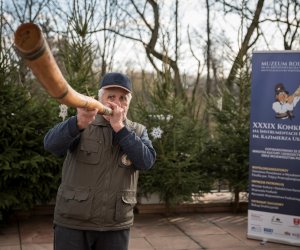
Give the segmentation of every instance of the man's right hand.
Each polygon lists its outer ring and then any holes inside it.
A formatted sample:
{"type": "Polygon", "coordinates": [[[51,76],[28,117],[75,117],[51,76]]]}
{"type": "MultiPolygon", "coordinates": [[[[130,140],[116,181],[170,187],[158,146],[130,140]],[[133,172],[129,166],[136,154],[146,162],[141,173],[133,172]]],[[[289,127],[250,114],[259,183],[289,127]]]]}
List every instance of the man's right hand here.
{"type": "Polygon", "coordinates": [[[287,97],[287,102],[290,104],[292,104],[294,99],[294,96],[292,95],[287,97]]]}
{"type": "Polygon", "coordinates": [[[91,110],[89,110],[85,108],[77,108],[77,125],[79,130],[84,129],[90,124],[94,121],[98,111],[97,109],[91,110]]]}

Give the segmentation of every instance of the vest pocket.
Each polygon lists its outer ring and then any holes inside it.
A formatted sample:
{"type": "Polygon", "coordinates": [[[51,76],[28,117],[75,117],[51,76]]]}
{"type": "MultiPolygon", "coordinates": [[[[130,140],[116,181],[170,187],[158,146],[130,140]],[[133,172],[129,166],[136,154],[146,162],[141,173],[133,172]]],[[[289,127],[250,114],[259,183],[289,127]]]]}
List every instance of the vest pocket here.
{"type": "Polygon", "coordinates": [[[137,203],[136,198],[136,192],[134,191],[121,191],[117,196],[116,209],[116,213],[115,218],[117,222],[124,222],[133,218],[133,209],[136,203],[137,203]]]}
{"type": "Polygon", "coordinates": [[[82,142],[80,143],[77,157],[78,161],[83,163],[92,164],[96,164],[98,163],[100,159],[99,154],[100,142],[98,141],[93,140],[89,139],[82,139],[82,142]]]}
{"type": "Polygon", "coordinates": [[[55,211],[57,214],[63,217],[70,218],[74,218],[79,219],[86,220],[90,218],[90,215],[92,203],[92,196],[90,191],[89,188],[75,188],[71,187],[61,186],[58,191],[56,204],[55,211]]]}

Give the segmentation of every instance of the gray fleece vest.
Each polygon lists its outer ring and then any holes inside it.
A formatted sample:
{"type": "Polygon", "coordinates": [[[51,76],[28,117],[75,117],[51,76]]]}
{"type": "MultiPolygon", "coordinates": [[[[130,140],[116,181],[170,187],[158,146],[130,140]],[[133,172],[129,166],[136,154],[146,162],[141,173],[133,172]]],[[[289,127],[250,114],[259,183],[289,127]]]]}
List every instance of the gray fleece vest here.
{"type": "MultiPolygon", "coordinates": [[[[97,116],[96,120],[82,132],[79,144],[74,151],[68,153],[64,162],[62,173],[62,182],[58,190],[54,218],[54,223],[62,226],[76,229],[106,231],[107,230],[116,230],[128,228],[133,224],[133,209],[136,202],[136,194],[138,178],[138,172],[127,158],[118,145],[114,145],[111,125],[101,116],[97,116]]],[[[126,125],[140,136],[145,126],[127,120],[126,125]]]]}

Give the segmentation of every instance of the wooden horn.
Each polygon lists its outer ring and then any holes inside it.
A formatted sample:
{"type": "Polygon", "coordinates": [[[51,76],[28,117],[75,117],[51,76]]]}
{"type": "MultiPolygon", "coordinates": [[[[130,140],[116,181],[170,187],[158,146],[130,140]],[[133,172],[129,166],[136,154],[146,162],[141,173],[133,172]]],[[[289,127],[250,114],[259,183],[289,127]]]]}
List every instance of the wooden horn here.
{"type": "Polygon", "coordinates": [[[112,115],[112,110],[93,98],[86,96],[75,91],[67,82],[63,76],[52,54],[39,26],[33,23],[23,23],[16,29],[14,40],[15,48],[18,54],[24,59],[26,64],[32,71],[35,76],[50,96],[57,100],[58,102],[71,107],[80,107],[90,109],[98,109],[98,114],[108,115],[112,115]]]}

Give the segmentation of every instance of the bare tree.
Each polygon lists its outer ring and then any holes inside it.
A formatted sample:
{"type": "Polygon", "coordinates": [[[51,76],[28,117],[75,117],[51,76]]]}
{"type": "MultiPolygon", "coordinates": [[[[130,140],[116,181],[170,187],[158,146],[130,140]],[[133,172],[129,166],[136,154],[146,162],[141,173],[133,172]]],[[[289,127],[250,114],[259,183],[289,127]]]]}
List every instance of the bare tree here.
{"type": "Polygon", "coordinates": [[[39,16],[47,7],[51,1],[52,0],[22,0],[20,1],[12,0],[10,6],[8,3],[5,7],[7,13],[15,17],[15,19],[19,21],[20,23],[29,22],[35,22],[40,18],[39,16]]]}
{"type": "Polygon", "coordinates": [[[142,45],[145,50],[146,55],[149,61],[158,73],[162,73],[161,68],[156,61],[169,66],[172,71],[175,91],[176,95],[184,95],[178,63],[178,58],[179,54],[178,49],[178,21],[179,1],[176,1],[175,6],[175,55],[173,59],[169,51],[164,46],[164,42],[161,40],[162,44],[159,44],[159,38],[160,34],[167,39],[168,33],[164,31],[160,22],[160,7],[157,1],[153,0],[146,0],[142,3],[134,0],[129,0],[129,4],[125,5],[124,1],[119,2],[119,8],[123,10],[125,22],[129,25],[123,26],[123,31],[117,30],[112,26],[109,30],[120,36],[142,44],[142,45]],[[128,10],[132,6],[133,12],[128,10]]]}
{"type": "MultiPolygon", "coordinates": [[[[206,20],[206,31],[205,33],[197,27],[190,31],[188,27],[188,40],[189,46],[193,59],[195,59],[198,65],[195,78],[196,80],[193,86],[192,95],[192,100],[195,100],[196,96],[199,101],[199,108],[202,107],[202,113],[204,122],[208,127],[209,123],[209,116],[206,112],[205,105],[205,98],[202,98],[199,100],[199,93],[202,97],[203,93],[208,96],[215,95],[219,85],[221,85],[222,78],[220,73],[222,69],[221,64],[223,60],[218,51],[221,51],[224,46],[224,41],[225,37],[223,32],[219,33],[214,28],[212,18],[213,12],[216,8],[215,7],[215,2],[210,0],[205,0],[206,20]],[[201,86],[200,81],[203,81],[201,86]],[[201,77],[199,76],[204,75],[201,77]]],[[[198,116],[200,110],[198,109],[198,116]]]]}
{"type": "MultiPolygon", "coordinates": [[[[7,25],[5,26],[9,27],[10,33],[14,33],[18,25],[27,22],[33,22],[37,23],[42,26],[49,21],[50,16],[44,14],[46,9],[48,10],[51,0],[19,0],[21,1],[12,0],[10,3],[6,2],[4,6],[3,11],[4,15],[1,14],[2,18],[4,18],[7,25]]],[[[19,80],[21,84],[24,84],[28,76],[29,70],[20,59],[19,66],[19,80]]]]}
{"type": "Polygon", "coordinates": [[[115,55],[117,42],[117,34],[113,33],[107,31],[107,28],[112,26],[119,27],[115,24],[119,22],[118,13],[116,6],[116,2],[114,1],[109,0],[105,0],[103,11],[103,30],[101,33],[102,39],[98,42],[99,46],[100,56],[101,72],[101,76],[102,76],[108,71],[112,70],[113,66],[113,60],[115,55]]]}
{"type": "Polygon", "coordinates": [[[211,73],[210,75],[211,69],[211,33],[210,14],[210,1],[208,0],[206,0],[206,9],[207,13],[206,22],[207,42],[207,49],[206,54],[207,54],[206,58],[207,71],[206,90],[207,94],[209,95],[211,92],[211,73]]]}
{"type": "Polygon", "coordinates": [[[265,21],[269,21],[276,24],[280,33],[282,36],[285,51],[286,50],[291,50],[294,44],[298,42],[299,38],[300,20],[300,2],[295,0],[277,0],[273,2],[273,8],[270,14],[276,15],[274,18],[270,17],[266,18],[265,21]]]}
{"type": "Polygon", "coordinates": [[[192,108],[194,109],[192,110],[196,117],[199,117],[201,110],[202,103],[203,99],[199,100],[197,97],[198,95],[200,83],[201,76],[204,70],[205,66],[205,64],[201,62],[201,60],[198,56],[193,46],[191,35],[191,33],[188,28],[187,32],[189,48],[192,56],[195,59],[197,63],[197,67],[195,80],[193,84],[191,85],[193,85],[191,97],[191,103],[195,103],[196,101],[196,99],[198,99],[199,103],[198,108],[195,104],[192,108]]]}
{"type": "Polygon", "coordinates": [[[73,35],[72,39],[89,39],[94,48],[95,56],[93,65],[94,69],[100,76],[105,74],[107,71],[111,71],[113,67],[113,63],[118,43],[117,35],[109,32],[107,32],[107,27],[118,27],[119,20],[116,5],[116,1],[108,0],[103,1],[99,0],[76,0],[61,2],[57,0],[52,0],[56,2],[56,14],[61,18],[60,24],[63,19],[63,24],[71,24],[71,26],[61,25],[57,22],[57,27],[56,32],[59,36],[63,36],[67,39],[72,35],[73,35]],[[73,34],[69,33],[72,29],[73,34]]]}
{"type": "Polygon", "coordinates": [[[253,16],[251,16],[252,12],[248,7],[244,5],[248,2],[242,1],[242,8],[232,5],[225,0],[221,1],[224,7],[225,13],[232,11],[237,11],[241,13],[241,18],[250,20],[250,24],[247,28],[246,33],[242,41],[238,52],[234,60],[229,73],[226,83],[229,87],[235,78],[237,70],[240,66],[243,61],[249,50],[255,43],[260,35],[258,31],[259,25],[259,20],[264,4],[264,0],[258,0],[253,16]],[[253,38],[255,31],[257,31],[256,36],[253,38]]]}

